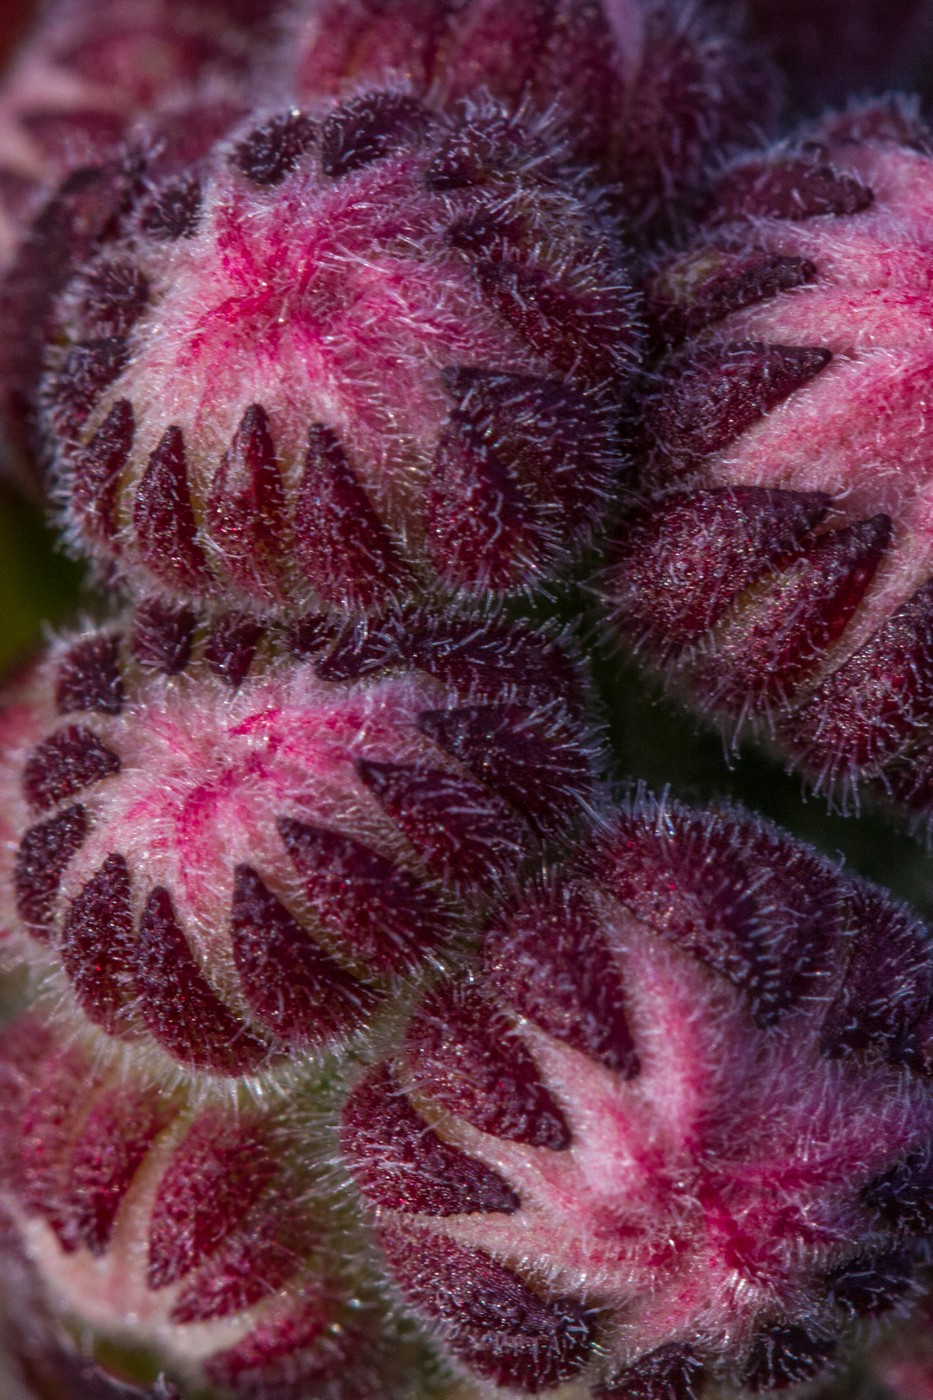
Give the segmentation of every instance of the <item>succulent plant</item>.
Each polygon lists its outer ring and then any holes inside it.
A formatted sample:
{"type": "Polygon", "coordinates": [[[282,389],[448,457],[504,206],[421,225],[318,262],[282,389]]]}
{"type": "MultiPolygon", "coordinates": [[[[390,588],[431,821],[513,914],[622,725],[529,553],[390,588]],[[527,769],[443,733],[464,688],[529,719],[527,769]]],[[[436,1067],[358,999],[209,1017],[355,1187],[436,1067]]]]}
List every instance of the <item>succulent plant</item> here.
{"type": "Polygon", "coordinates": [[[933,446],[924,406],[931,351],[925,310],[929,256],[922,230],[933,195],[933,149],[926,129],[906,105],[888,102],[826,120],[803,141],[743,159],[723,173],[701,239],[660,264],[649,284],[654,325],[665,346],[657,391],[647,397],[643,430],[643,489],[653,495],[622,537],[606,588],[614,628],[664,669],[692,701],[733,721],[758,716],[782,748],[818,785],[847,792],[867,782],[924,811],[929,801],[930,669],[930,545],[926,477],[933,446]]]}
{"type": "Polygon", "coordinates": [[[594,782],[573,663],[558,648],[525,629],[478,619],[397,618],[307,660],[268,645],[247,675],[218,644],[216,628],[198,641],[178,634],[178,612],[152,601],[123,626],[92,629],[62,638],[12,697],[5,722],[12,741],[3,753],[3,810],[9,838],[3,858],[2,907],[9,959],[26,958],[46,970],[55,988],[103,1032],[146,1048],[155,1073],[165,1054],[188,1069],[233,1077],[342,1044],[368,1025],[388,998],[426,961],[452,953],[527,860],[584,824],[594,782]],[[404,630],[408,655],[391,641],[392,624],[404,630]]]}
{"type": "Polygon", "coordinates": [[[599,1398],[697,1396],[709,1385],[756,1392],[783,1391],[827,1369],[856,1319],[881,1315],[915,1290],[930,1224],[933,1153],[933,944],[926,929],[879,889],[847,876],[803,844],[738,810],[696,811],[641,797],[571,866],[558,869],[494,920],[477,971],[438,982],[409,1021],[404,1047],[363,1076],[344,1109],[342,1141],[401,1294],[459,1365],[510,1393],[537,1394],[579,1376],[599,1398]]]}
{"type": "Polygon", "coordinates": [[[774,1392],[823,1400],[929,1400],[933,1203],[933,940],[918,914],[796,838],[724,800],[700,810],[635,794],[614,806],[606,731],[647,768],[629,712],[599,712],[613,670],[578,653],[596,627],[642,652],[693,707],[767,735],[818,787],[885,794],[933,828],[933,584],[927,485],[933,135],[908,99],[856,104],[761,152],[775,116],[775,47],[796,106],[836,81],[848,92],[868,52],[874,67],[926,51],[927,0],[851,0],[820,75],[802,58],[838,9],[717,0],[49,0],[0,87],[0,464],[47,503],[66,551],[91,561],[89,613],[8,678],[0,704],[0,1394],[14,1400],[732,1400],[774,1392]]]}
{"type": "Polygon", "coordinates": [[[511,592],[546,580],[587,545],[621,469],[617,407],[636,360],[641,331],[627,276],[596,197],[554,153],[546,135],[490,108],[448,121],[398,91],[370,91],[327,112],[283,111],[255,119],[215,152],[181,208],[173,181],[167,211],[158,189],[140,209],[134,230],[84,267],[59,304],[42,392],[46,447],[68,537],[137,590],[157,586],[186,599],[220,597],[248,608],[294,615],[309,606],[362,611],[420,591],[511,592]]]}

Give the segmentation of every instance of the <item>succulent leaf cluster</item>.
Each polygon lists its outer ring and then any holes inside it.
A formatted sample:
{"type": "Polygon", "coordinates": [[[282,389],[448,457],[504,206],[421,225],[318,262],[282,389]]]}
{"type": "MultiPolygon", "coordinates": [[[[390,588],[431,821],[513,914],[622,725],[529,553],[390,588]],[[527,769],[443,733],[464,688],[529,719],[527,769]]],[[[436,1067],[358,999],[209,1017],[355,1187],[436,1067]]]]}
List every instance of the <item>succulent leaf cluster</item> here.
{"type": "Polygon", "coordinates": [[[756,1393],[783,1389],[824,1371],[855,1317],[879,1315],[909,1294],[929,1226],[931,993],[933,978],[928,932],[875,888],[838,876],[827,860],[742,812],[707,813],[641,799],[556,879],[515,902],[492,923],[479,968],[433,987],[410,1020],[402,1049],[362,1078],[344,1109],[342,1140],[352,1169],[377,1214],[379,1236],[403,1292],[462,1363],[500,1385],[537,1393],[584,1372],[600,1397],[627,1395],[637,1385],[698,1395],[718,1382],[756,1393]]]}
{"type": "Polygon", "coordinates": [[[924,239],[932,172],[930,133],[905,102],[873,104],[807,128],[805,138],[728,166],[713,193],[708,220],[689,248],[661,261],[649,276],[649,303],[661,349],[657,387],[647,396],[640,455],[653,504],[625,529],[606,584],[613,625],[702,707],[720,716],[758,722],[816,785],[845,796],[865,786],[893,799],[926,821],[929,809],[929,578],[926,480],[931,438],[926,422],[928,254],[924,239]]]}
{"type": "Polygon", "coordinates": [[[906,903],[729,799],[692,804],[627,783],[609,740],[617,652],[633,652],[694,712],[763,735],[818,788],[879,796],[921,826],[933,804],[933,572],[928,501],[933,139],[920,106],[904,97],[859,102],[789,130],[790,111],[857,88],[869,48],[890,68],[926,39],[921,4],[851,5],[821,86],[808,66],[823,25],[740,0],[49,0],[0,83],[0,428],[4,475],[41,501],[63,547],[88,566],[84,610],[6,678],[0,713],[0,1338],[18,1400],[736,1400],[775,1394],[817,1400],[928,1400],[933,1209],[933,933],[906,903]]]}

